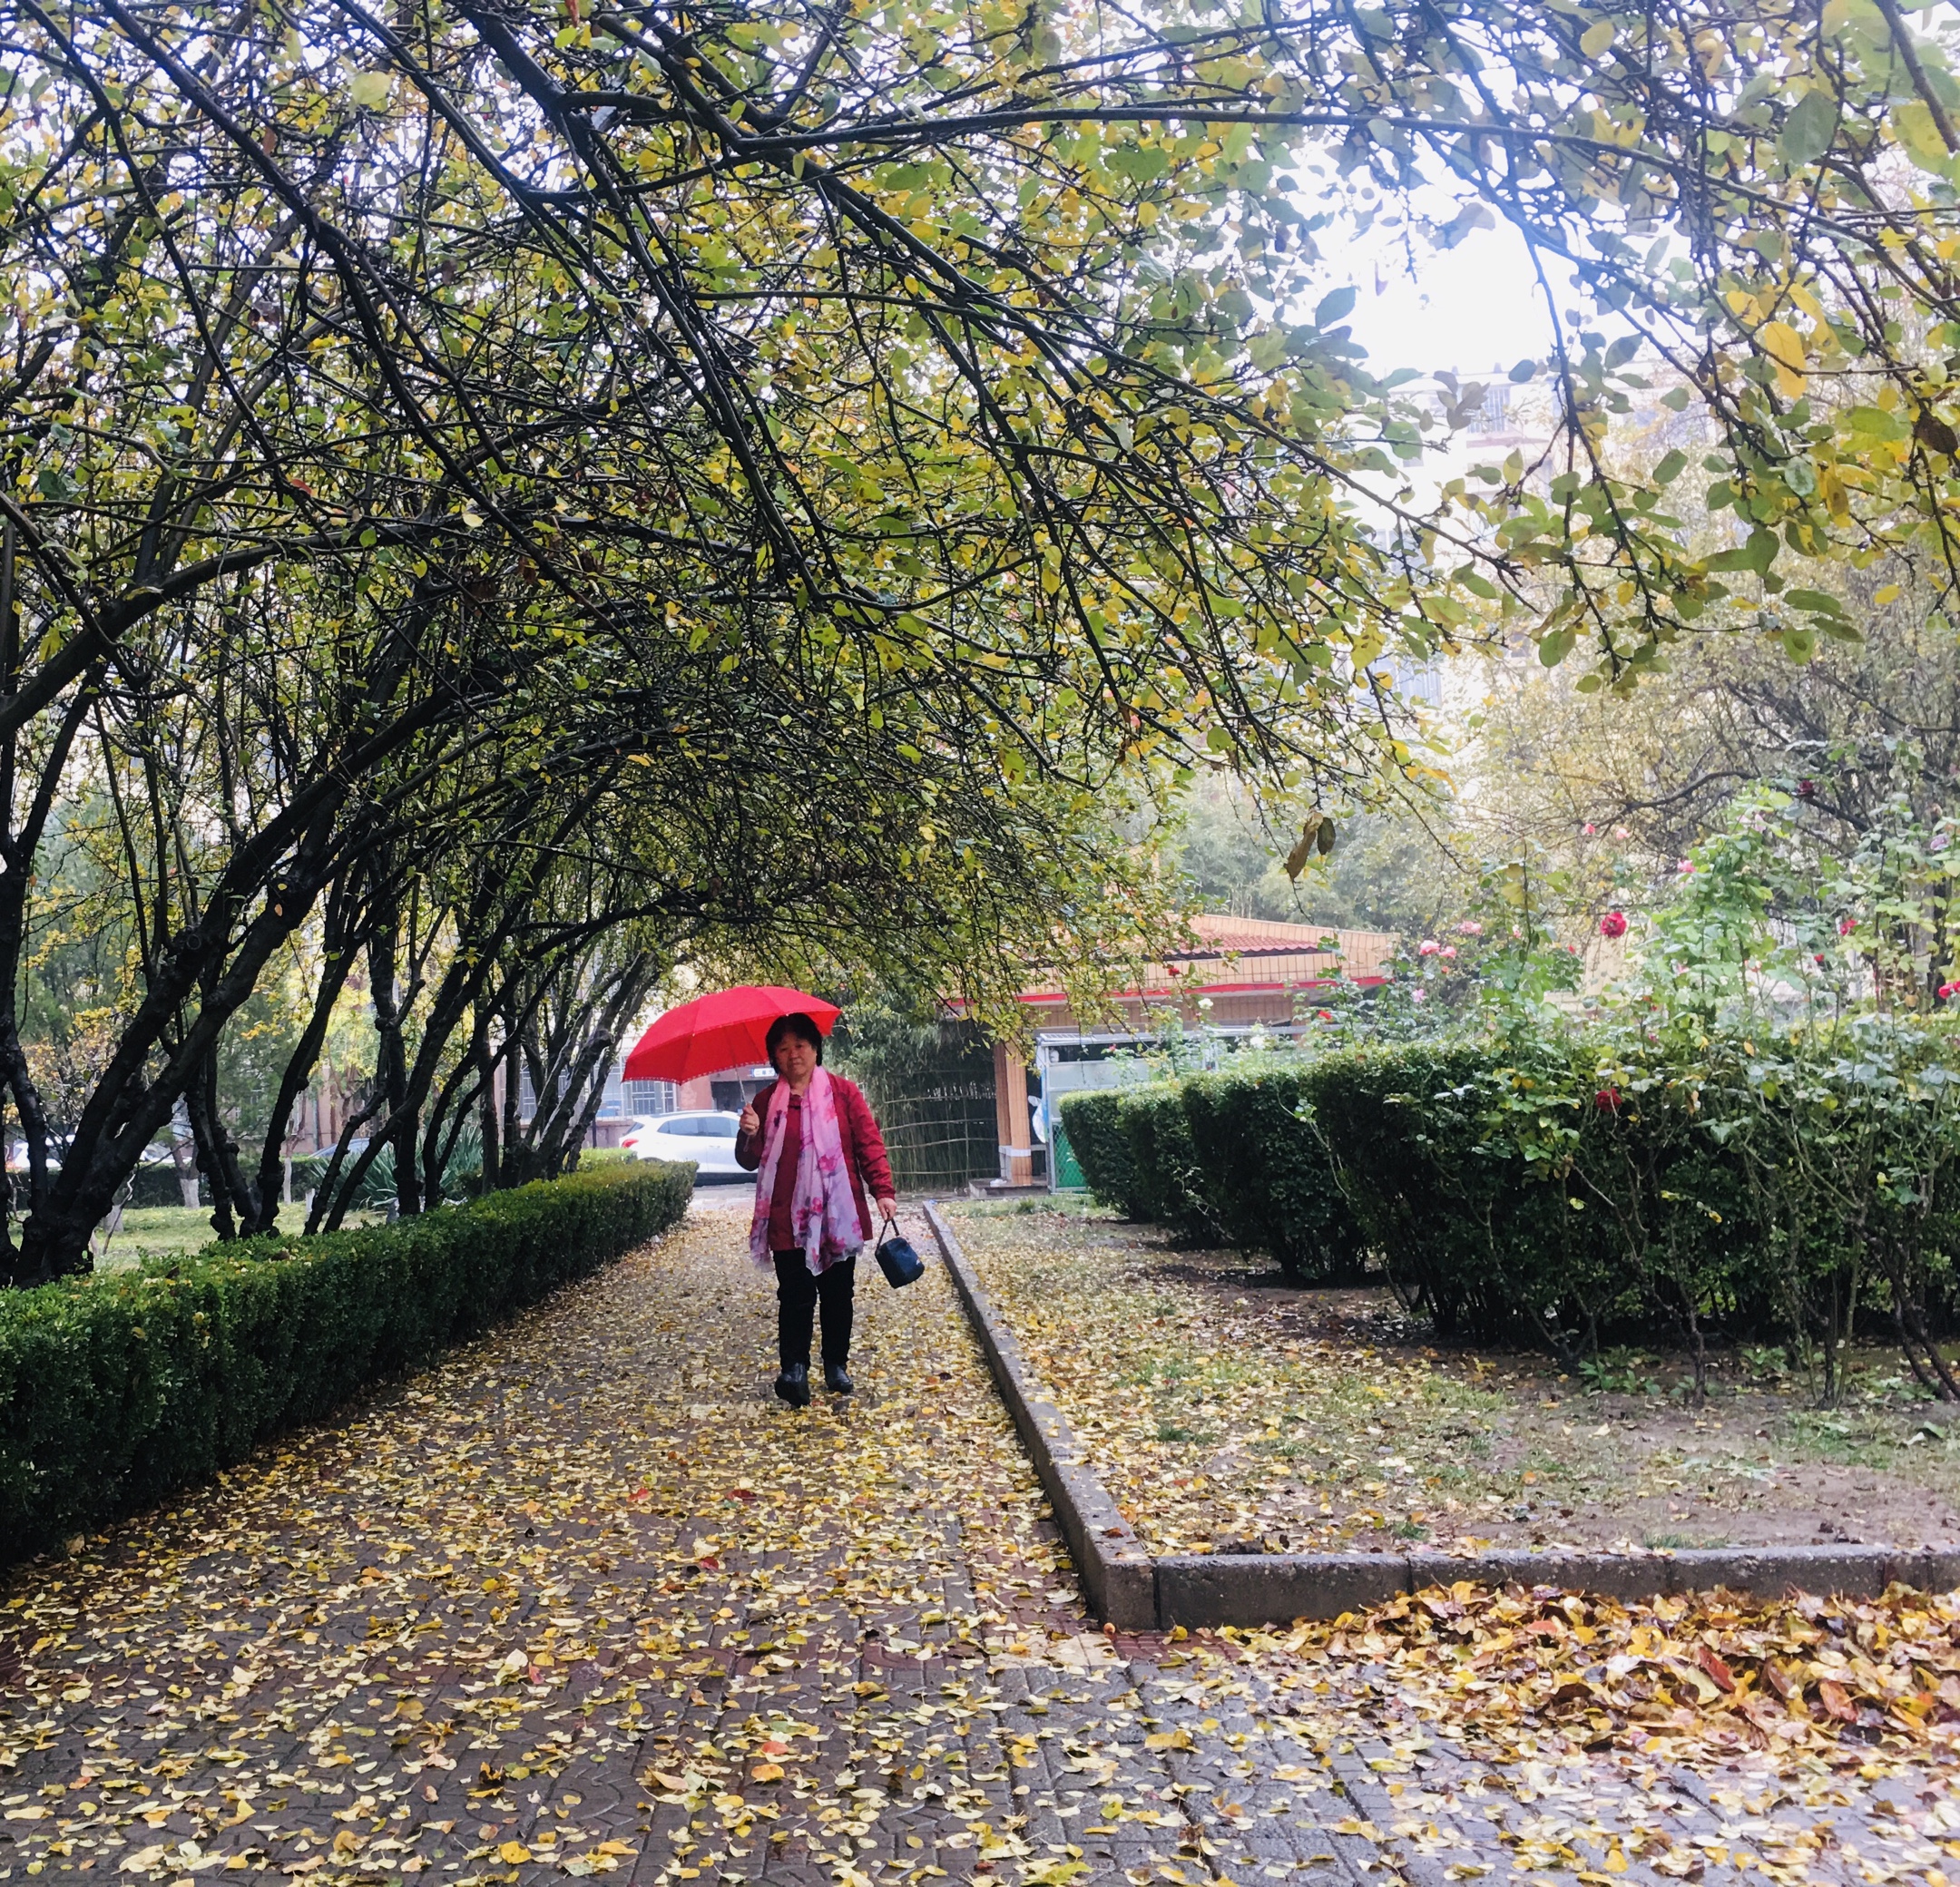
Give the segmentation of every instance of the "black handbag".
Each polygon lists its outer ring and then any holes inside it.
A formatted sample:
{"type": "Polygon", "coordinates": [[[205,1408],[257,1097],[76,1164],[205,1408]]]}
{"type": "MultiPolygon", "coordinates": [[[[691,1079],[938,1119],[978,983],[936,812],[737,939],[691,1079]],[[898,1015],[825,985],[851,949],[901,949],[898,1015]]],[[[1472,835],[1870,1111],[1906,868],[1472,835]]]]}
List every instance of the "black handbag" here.
{"type": "Polygon", "coordinates": [[[922,1258],[910,1242],[897,1231],[895,1221],[886,1220],[890,1235],[879,1242],[876,1248],[877,1260],[888,1284],[895,1289],[916,1281],[923,1275],[925,1267],[922,1258]]]}

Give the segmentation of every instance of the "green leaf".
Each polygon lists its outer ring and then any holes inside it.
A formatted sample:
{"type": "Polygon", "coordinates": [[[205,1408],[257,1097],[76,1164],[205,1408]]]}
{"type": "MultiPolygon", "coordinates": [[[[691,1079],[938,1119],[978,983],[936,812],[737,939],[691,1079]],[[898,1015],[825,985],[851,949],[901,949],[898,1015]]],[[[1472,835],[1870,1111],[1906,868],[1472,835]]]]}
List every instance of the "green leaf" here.
{"type": "Polygon", "coordinates": [[[1328,293],[1317,306],[1314,316],[1314,326],[1325,329],[1342,321],[1352,310],[1357,299],[1357,289],[1351,285],[1328,293]]]}
{"type": "Polygon", "coordinates": [[[1590,57],[1596,57],[1606,51],[1613,43],[1615,31],[1612,22],[1609,19],[1597,22],[1587,29],[1580,39],[1581,51],[1590,57]]]}
{"type": "Polygon", "coordinates": [[[1675,449],[1669,452],[1655,466],[1652,474],[1653,483],[1664,486],[1672,483],[1685,467],[1686,456],[1681,450],[1675,449]]]}
{"type": "Polygon", "coordinates": [[[367,110],[379,111],[387,104],[392,87],[391,75],[385,72],[365,72],[356,75],[352,81],[350,90],[356,104],[367,110]]]}
{"type": "Polygon", "coordinates": [[[1903,441],[1908,435],[1909,428],[1901,417],[1878,406],[1867,405],[1853,407],[1848,415],[1849,422],[1854,431],[1871,437],[1890,442],[1903,441]]]}
{"type": "Polygon", "coordinates": [[[1779,541],[1773,533],[1759,528],[1752,533],[1745,546],[1718,553],[1708,560],[1707,568],[1711,571],[1749,571],[1759,575],[1769,569],[1778,552],[1779,541]]]}
{"type": "Polygon", "coordinates": [[[1779,140],[1779,152],[1792,169],[1812,164],[1829,150],[1835,137],[1838,117],[1838,105],[1834,96],[1825,89],[1808,92],[1788,114],[1779,140]]]}
{"type": "Polygon", "coordinates": [[[1542,664],[1548,668],[1556,666],[1570,651],[1575,640],[1575,634],[1572,630],[1561,629],[1547,633],[1538,642],[1538,657],[1542,664]]]}
{"type": "Polygon", "coordinates": [[[1524,384],[1534,377],[1538,370],[1538,362],[1534,359],[1524,359],[1517,362],[1509,371],[1508,377],[1513,384],[1524,384]]]}

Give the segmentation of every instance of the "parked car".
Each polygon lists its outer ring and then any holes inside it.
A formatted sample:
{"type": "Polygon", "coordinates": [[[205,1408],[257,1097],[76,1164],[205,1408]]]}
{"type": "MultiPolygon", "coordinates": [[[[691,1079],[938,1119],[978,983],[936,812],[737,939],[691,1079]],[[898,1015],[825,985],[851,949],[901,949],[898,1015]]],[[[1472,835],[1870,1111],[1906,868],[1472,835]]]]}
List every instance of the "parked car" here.
{"type": "Polygon", "coordinates": [[[621,1145],[641,1159],[696,1162],[699,1180],[743,1179],[750,1177],[735,1159],[735,1144],[739,1128],[739,1114],[721,1111],[691,1111],[651,1118],[624,1136],[621,1145]]]}

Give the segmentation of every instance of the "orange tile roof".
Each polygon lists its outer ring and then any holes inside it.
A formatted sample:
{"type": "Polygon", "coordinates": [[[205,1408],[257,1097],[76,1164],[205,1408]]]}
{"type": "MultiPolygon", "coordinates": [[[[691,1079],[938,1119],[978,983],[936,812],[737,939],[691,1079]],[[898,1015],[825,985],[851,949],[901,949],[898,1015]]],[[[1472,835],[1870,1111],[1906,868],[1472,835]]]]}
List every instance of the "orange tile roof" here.
{"type": "MultiPolygon", "coordinates": [[[[1277,992],[1344,977],[1363,982],[1381,979],[1398,940],[1394,934],[1199,913],[1189,920],[1198,944],[1147,965],[1142,988],[1123,992],[1117,1000],[1277,992]]],[[[1066,1002],[1060,983],[1045,980],[1021,992],[1022,1002],[1048,1005],[1066,1002]]]]}

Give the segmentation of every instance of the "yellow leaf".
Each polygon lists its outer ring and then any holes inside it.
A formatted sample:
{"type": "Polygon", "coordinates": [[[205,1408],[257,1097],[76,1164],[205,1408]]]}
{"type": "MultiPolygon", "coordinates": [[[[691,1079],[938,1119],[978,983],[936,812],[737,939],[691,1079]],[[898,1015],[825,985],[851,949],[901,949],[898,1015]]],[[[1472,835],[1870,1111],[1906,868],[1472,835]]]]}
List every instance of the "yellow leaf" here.
{"type": "Polygon", "coordinates": [[[781,1765],[770,1762],[756,1765],[750,1773],[754,1780],[766,1783],[779,1780],[785,1773],[781,1765]]]}
{"type": "Polygon", "coordinates": [[[523,1843],[513,1840],[503,1843],[497,1851],[501,1860],[507,1863],[517,1863],[526,1862],[532,1858],[530,1851],[523,1843]]]}
{"type": "Polygon", "coordinates": [[[1146,1735],[1145,1745],[1148,1750],[1188,1750],[1194,1746],[1188,1731],[1181,1727],[1175,1731],[1153,1733],[1146,1735]]]}
{"type": "Polygon", "coordinates": [[[1787,397],[1801,397],[1806,385],[1804,370],[1806,360],[1803,342],[1793,328],[1782,321],[1769,321],[1757,331],[1757,338],[1773,363],[1779,389],[1787,397]]]}

